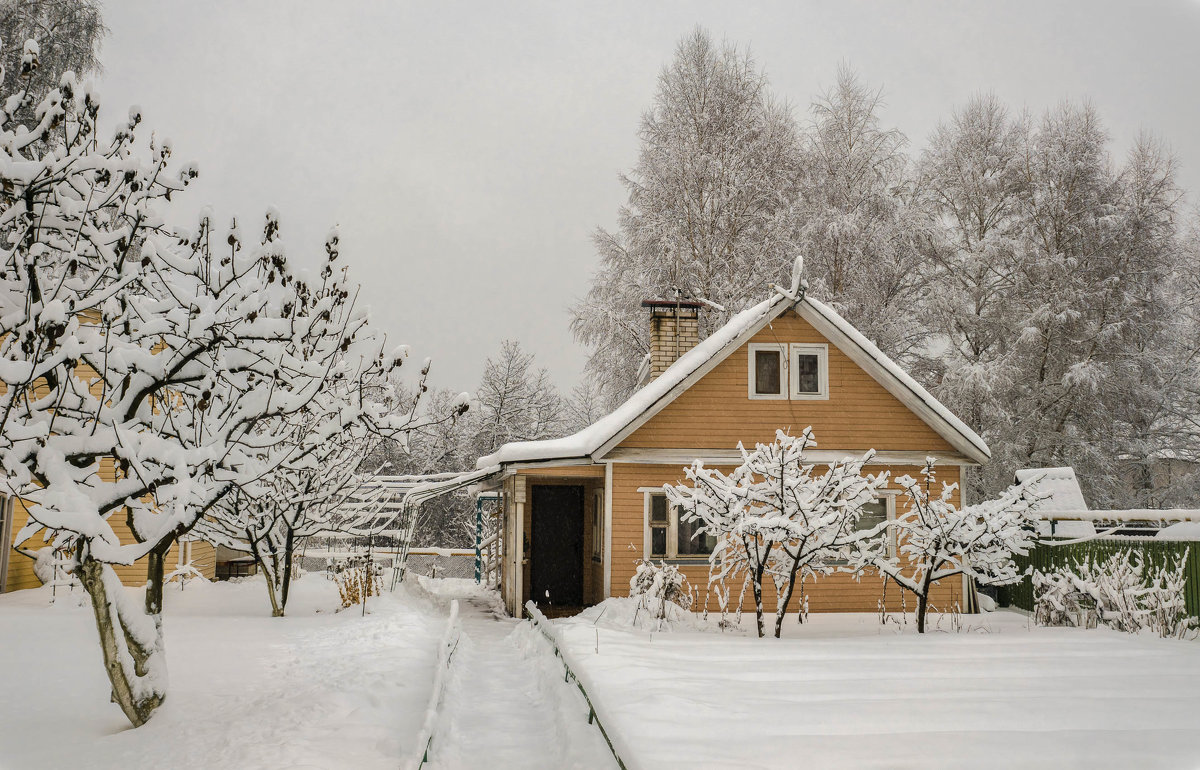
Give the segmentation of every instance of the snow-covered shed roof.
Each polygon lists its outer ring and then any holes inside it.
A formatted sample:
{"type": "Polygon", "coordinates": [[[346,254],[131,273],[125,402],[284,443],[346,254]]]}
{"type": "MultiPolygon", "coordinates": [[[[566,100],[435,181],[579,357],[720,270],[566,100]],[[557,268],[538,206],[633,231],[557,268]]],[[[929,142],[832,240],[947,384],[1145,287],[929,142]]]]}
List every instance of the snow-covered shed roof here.
{"type": "Polygon", "coordinates": [[[482,468],[507,463],[573,459],[599,461],[612,449],[740,347],[770,322],[792,308],[894,396],[907,406],[965,457],[980,464],[990,458],[990,452],[984,441],[835,311],[817,300],[805,297],[798,301],[782,294],[774,294],[771,298],[733,316],[728,323],[683,355],[658,377],[636,392],[613,412],[577,433],[559,439],[507,443],[492,454],[478,459],[477,467],[482,468]]]}
{"type": "Polygon", "coordinates": [[[1088,507],[1084,498],[1074,471],[1072,467],[1057,467],[1055,468],[1029,468],[1016,470],[1016,483],[1022,483],[1036,477],[1041,477],[1034,492],[1040,499],[1036,508],[1040,513],[1075,511],[1087,511],[1088,507]]]}
{"type": "Polygon", "coordinates": [[[1176,522],[1158,531],[1154,536],[1159,539],[1182,541],[1200,541],[1200,510],[1194,512],[1197,519],[1176,522]]]}

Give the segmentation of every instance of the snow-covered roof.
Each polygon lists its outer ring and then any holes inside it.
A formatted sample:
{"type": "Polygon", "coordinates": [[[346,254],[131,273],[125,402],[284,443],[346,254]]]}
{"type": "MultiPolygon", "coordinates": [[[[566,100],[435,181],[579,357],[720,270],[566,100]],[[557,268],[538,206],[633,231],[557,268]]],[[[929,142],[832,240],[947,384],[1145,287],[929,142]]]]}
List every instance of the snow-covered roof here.
{"type": "Polygon", "coordinates": [[[1057,467],[1055,468],[1027,468],[1016,471],[1016,483],[1022,483],[1040,475],[1040,479],[1034,492],[1040,499],[1036,508],[1039,513],[1075,511],[1087,511],[1088,507],[1084,498],[1074,471],[1072,467],[1057,467]]]}
{"type": "MultiPolygon", "coordinates": [[[[1181,541],[1200,541],[1200,521],[1181,521],[1170,525],[1158,531],[1154,536],[1159,539],[1181,541]]],[[[1197,511],[1198,517],[1200,517],[1200,511],[1197,511]]]]}
{"type": "Polygon", "coordinates": [[[798,302],[782,293],[776,295],[732,317],[729,322],[683,355],[658,377],[636,392],[616,410],[575,434],[557,439],[504,444],[495,453],[480,458],[476,465],[481,468],[507,463],[576,459],[597,461],[775,318],[792,308],[929,425],[968,459],[981,464],[991,456],[984,441],[835,311],[818,301],[805,297],[798,302]]]}

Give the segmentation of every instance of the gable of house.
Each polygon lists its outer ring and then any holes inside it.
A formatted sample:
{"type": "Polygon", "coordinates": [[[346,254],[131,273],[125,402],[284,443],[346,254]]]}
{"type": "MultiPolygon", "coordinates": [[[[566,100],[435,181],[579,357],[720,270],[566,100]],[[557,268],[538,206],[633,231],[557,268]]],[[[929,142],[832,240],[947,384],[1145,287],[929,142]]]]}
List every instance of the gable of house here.
{"type": "Polygon", "coordinates": [[[957,454],[949,442],[792,308],[772,320],[618,444],[618,449],[677,448],[728,450],[740,443],[770,442],[779,428],[796,434],[811,425],[819,449],[925,452],[946,456],[957,454]],[[828,399],[754,399],[749,396],[752,345],[789,345],[795,343],[827,346],[828,399]]]}

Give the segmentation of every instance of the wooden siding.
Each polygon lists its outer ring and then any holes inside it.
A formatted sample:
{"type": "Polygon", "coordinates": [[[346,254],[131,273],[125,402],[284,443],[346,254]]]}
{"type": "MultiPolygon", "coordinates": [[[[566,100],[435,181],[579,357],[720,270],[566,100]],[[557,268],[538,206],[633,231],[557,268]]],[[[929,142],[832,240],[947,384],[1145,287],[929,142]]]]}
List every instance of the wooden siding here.
{"type": "MultiPolygon", "coordinates": [[[[42,584],[33,571],[33,559],[15,551],[10,551],[6,587],[6,591],[11,591],[37,587],[42,584]]],[[[191,543],[191,557],[194,564],[207,579],[215,579],[215,549],[211,544],[201,541],[191,543]]],[[[146,584],[147,564],[144,558],[136,561],[131,565],[112,565],[124,585],[137,587],[146,584]]],[[[119,512],[109,519],[111,527],[122,543],[130,544],[135,542],[124,517],[119,512]]],[[[13,535],[14,542],[19,531],[28,522],[28,514],[22,501],[18,500],[14,506],[13,535]]],[[[179,563],[179,544],[175,543],[169,550],[165,562],[165,569],[168,574],[176,569],[179,563]]],[[[40,534],[23,542],[15,542],[11,545],[34,551],[48,546],[40,534]]]]}
{"type": "MultiPolygon", "coordinates": [[[[612,584],[613,596],[628,596],[630,582],[644,551],[644,494],[638,488],[657,488],[668,483],[683,482],[683,469],[673,465],[616,463],[613,467],[612,584]]],[[[826,576],[805,583],[804,589],[811,612],[875,612],[885,594],[883,578],[873,571],[859,580],[845,574],[826,576]]],[[[949,609],[962,600],[962,578],[954,577],[936,585],[930,604],[939,609],[949,609]]],[[[706,602],[708,565],[681,565],[681,569],[697,593],[698,611],[706,602]]],[[[893,612],[901,609],[902,592],[892,583],[886,587],[887,608],[893,612]]],[[[905,474],[914,475],[921,469],[907,466],[871,466],[868,470],[873,473],[886,469],[895,477],[905,474]]],[[[939,479],[951,483],[959,482],[959,467],[947,466],[939,469],[939,479]]],[[[775,612],[774,585],[767,585],[765,603],[768,612],[775,612]]],[[[742,605],[743,611],[754,612],[753,598],[748,589],[742,605]]],[[[741,586],[731,586],[731,612],[741,586]]],[[[715,597],[708,597],[708,610],[719,611],[715,597]]],[[[907,609],[915,610],[914,597],[907,596],[907,609]]],[[[903,498],[897,498],[898,513],[903,511],[903,498]]],[[[958,504],[958,492],[952,499],[958,504]]],[[[792,609],[797,608],[794,597],[792,609]]]]}
{"type": "Polygon", "coordinates": [[[760,400],[748,398],[748,348],[745,344],[623,441],[621,448],[733,448],[740,440],[748,445],[773,440],[777,428],[797,433],[811,425],[820,449],[920,451],[957,454],[951,445],[791,309],[756,334],[748,343],[829,343],[829,400],[760,400]]]}

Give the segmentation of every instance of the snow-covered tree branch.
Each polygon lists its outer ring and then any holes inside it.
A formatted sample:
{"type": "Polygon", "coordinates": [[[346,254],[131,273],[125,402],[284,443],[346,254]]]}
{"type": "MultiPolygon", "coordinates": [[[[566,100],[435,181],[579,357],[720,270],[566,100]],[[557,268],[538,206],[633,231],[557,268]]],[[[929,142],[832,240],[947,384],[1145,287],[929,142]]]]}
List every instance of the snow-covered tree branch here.
{"type": "Polygon", "coordinates": [[[899,545],[899,555],[888,554],[886,540],[863,540],[851,557],[857,570],[869,566],[917,597],[917,632],[924,633],[931,588],[938,582],[964,574],[983,583],[1004,584],[1015,582],[1024,577],[1012,558],[1013,554],[1027,554],[1034,544],[1034,518],[1030,512],[1036,480],[1011,487],[997,498],[963,508],[956,507],[952,501],[958,485],[943,483],[938,490],[933,459],[929,459],[921,472],[921,480],[905,475],[895,480],[907,500],[908,509],[892,522],[899,545]]]}
{"type": "Polygon", "coordinates": [[[748,580],[753,590],[759,636],[764,636],[763,578],[769,574],[775,584],[777,601],[774,634],[778,638],[798,581],[810,575],[829,574],[854,546],[879,535],[879,528],[860,530],[857,526],[864,508],[887,483],[888,472],[865,476],[861,471],[875,453],[830,463],[824,473],[814,474],[814,465],[805,462],[804,451],[816,444],[810,427],[797,437],[780,430],[774,442],[748,450],[739,445],[743,462],[728,475],[696,461],[684,471],[689,483],[665,486],[668,499],[680,508],[680,520],[701,522],[701,531],[717,538],[717,545],[710,558],[710,581],[722,584],[722,595],[727,595],[728,584],[748,580]]]}

